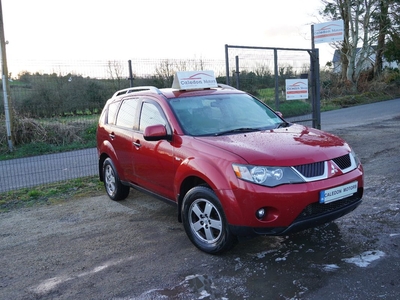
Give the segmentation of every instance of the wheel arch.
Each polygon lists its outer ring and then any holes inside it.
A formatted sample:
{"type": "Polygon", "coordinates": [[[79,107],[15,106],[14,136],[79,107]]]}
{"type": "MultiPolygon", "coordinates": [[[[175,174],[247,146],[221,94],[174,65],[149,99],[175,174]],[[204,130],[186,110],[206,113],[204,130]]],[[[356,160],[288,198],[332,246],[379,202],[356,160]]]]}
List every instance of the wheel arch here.
{"type": "Polygon", "coordinates": [[[182,222],[182,206],[183,200],[187,192],[192,188],[196,186],[205,186],[213,190],[224,209],[226,204],[223,198],[226,193],[222,191],[230,190],[232,189],[231,180],[238,180],[228,175],[230,174],[235,176],[231,167],[231,163],[227,161],[222,162],[218,165],[211,160],[202,158],[193,159],[189,159],[182,163],[177,172],[180,175],[175,178],[175,183],[178,207],[178,221],[182,222]]]}
{"type": "Polygon", "coordinates": [[[213,190],[222,206],[228,222],[235,221],[242,217],[242,212],[233,191],[233,187],[238,186],[238,180],[232,168],[232,163],[229,161],[224,161],[220,160],[217,165],[212,159],[200,158],[188,160],[179,167],[177,174],[180,174],[175,178],[176,196],[177,194],[176,200],[178,204],[178,221],[182,223],[182,210],[183,200],[187,192],[192,188],[196,186],[206,186],[213,190]]]}
{"type": "Polygon", "coordinates": [[[104,180],[103,167],[104,161],[108,158],[110,157],[105,153],[102,153],[99,157],[98,166],[99,178],[102,183],[104,180]]]}
{"type": "Polygon", "coordinates": [[[107,158],[111,159],[118,173],[121,174],[121,169],[117,159],[116,156],[114,149],[109,141],[104,141],[100,147],[98,148],[99,158],[98,163],[98,167],[99,177],[100,181],[104,181],[103,172],[103,166],[104,162],[107,158]]]}
{"type": "Polygon", "coordinates": [[[181,224],[182,220],[182,206],[183,200],[187,192],[192,188],[196,186],[204,186],[208,187],[211,189],[213,188],[205,181],[201,178],[196,176],[187,176],[182,182],[180,186],[178,195],[177,199],[178,205],[178,220],[181,224]]]}

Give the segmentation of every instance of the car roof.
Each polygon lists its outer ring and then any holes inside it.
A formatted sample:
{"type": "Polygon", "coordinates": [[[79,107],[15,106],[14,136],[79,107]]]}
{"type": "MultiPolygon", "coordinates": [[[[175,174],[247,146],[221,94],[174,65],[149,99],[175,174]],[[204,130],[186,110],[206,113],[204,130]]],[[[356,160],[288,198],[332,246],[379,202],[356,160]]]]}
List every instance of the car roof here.
{"type": "Polygon", "coordinates": [[[169,99],[182,97],[197,96],[215,94],[241,93],[245,93],[244,92],[231,87],[226,86],[226,87],[219,86],[216,88],[211,88],[192,90],[182,90],[170,88],[161,89],[161,91],[164,96],[169,99]]]}
{"type": "Polygon", "coordinates": [[[212,88],[197,89],[187,90],[183,90],[171,88],[159,88],[152,86],[143,86],[133,87],[117,91],[114,94],[110,100],[116,100],[122,97],[129,95],[157,95],[162,96],[167,99],[179,98],[180,97],[197,96],[215,94],[242,93],[246,93],[236,89],[228,85],[222,84],[218,84],[218,87],[212,88]]]}
{"type": "Polygon", "coordinates": [[[142,86],[126,88],[115,92],[110,101],[113,101],[132,93],[136,95],[149,95],[149,94],[161,96],[166,99],[173,99],[181,97],[196,96],[215,94],[239,93],[244,94],[245,92],[236,89],[226,84],[217,83],[215,76],[213,71],[206,70],[202,71],[186,71],[176,72],[173,79],[172,88],[159,88],[152,86],[142,86]]]}

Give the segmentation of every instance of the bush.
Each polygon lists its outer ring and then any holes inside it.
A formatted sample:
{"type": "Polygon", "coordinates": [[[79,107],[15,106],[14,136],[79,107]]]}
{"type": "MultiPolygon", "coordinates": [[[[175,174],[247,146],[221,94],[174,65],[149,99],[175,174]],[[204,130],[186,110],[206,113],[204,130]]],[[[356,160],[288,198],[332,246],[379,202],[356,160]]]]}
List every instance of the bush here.
{"type": "Polygon", "coordinates": [[[22,117],[15,118],[13,131],[14,143],[16,150],[12,153],[8,153],[6,138],[6,129],[4,125],[3,119],[0,115],[0,143],[0,153],[3,158],[21,157],[39,154],[58,152],[62,151],[95,147],[96,141],[97,115],[84,118],[71,117],[67,118],[37,119],[22,117]]]}
{"type": "Polygon", "coordinates": [[[12,82],[11,89],[12,87],[13,106],[20,115],[26,117],[41,118],[59,116],[67,116],[81,114],[90,114],[99,112],[103,107],[105,102],[115,91],[113,88],[113,82],[109,80],[99,80],[68,75],[62,76],[43,74],[45,75],[25,73],[21,75],[24,85],[20,80],[12,82]]]}

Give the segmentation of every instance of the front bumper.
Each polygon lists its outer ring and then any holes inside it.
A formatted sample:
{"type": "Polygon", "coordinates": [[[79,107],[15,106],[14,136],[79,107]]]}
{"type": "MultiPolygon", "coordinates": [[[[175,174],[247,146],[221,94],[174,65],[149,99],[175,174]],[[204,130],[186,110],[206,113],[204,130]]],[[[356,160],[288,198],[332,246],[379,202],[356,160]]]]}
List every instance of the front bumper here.
{"type": "Polygon", "coordinates": [[[230,229],[233,234],[242,237],[248,237],[260,235],[264,235],[281,236],[311,228],[330,222],[343,216],[351,212],[359,206],[362,202],[363,188],[359,188],[357,193],[350,197],[334,202],[327,207],[326,204],[313,203],[306,207],[298,217],[294,221],[292,224],[286,227],[254,227],[230,225],[230,229]]]}
{"type": "Polygon", "coordinates": [[[255,235],[283,235],[313,227],[332,221],[350,212],[360,205],[364,190],[363,171],[361,167],[346,174],[319,181],[300,184],[284,185],[273,188],[269,188],[256,185],[243,181],[239,181],[239,185],[230,191],[225,193],[220,199],[229,200],[223,203],[223,205],[231,231],[236,235],[240,236],[255,235]],[[325,204],[319,203],[320,191],[347,184],[355,181],[359,184],[357,192],[346,198],[325,204]],[[256,219],[256,211],[261,208],[264,208],[266,213],[262,219],[256,219]]]}

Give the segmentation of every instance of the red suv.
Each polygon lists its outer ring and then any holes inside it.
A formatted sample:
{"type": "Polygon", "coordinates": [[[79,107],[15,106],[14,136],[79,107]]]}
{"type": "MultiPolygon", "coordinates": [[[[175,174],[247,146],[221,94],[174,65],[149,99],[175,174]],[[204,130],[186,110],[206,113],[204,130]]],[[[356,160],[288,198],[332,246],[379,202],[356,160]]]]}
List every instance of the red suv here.
{"type": "Polygon", "coordinates": [[[160,89],[149,86],[131,88],[116,92],[106,103],[100,118],[97,131],[97,143],[100,180],[104,182],[107,194],[113,201],[127,198],[131,187],[150,194],[177,207],[178,219],[182,223],[189,238],[195,246],[207,253],[220,253],[229,249],[241,238],[257,235],[282,235],[312,227],[334,220],[354,210],[361,202],[363,191],[363,168],[352,150],[345,141],[329,133],[288,122],[258,99],[242,91],[217,83],[211,71],[181,72],[175,76],[172,88],[160,89]]]}

